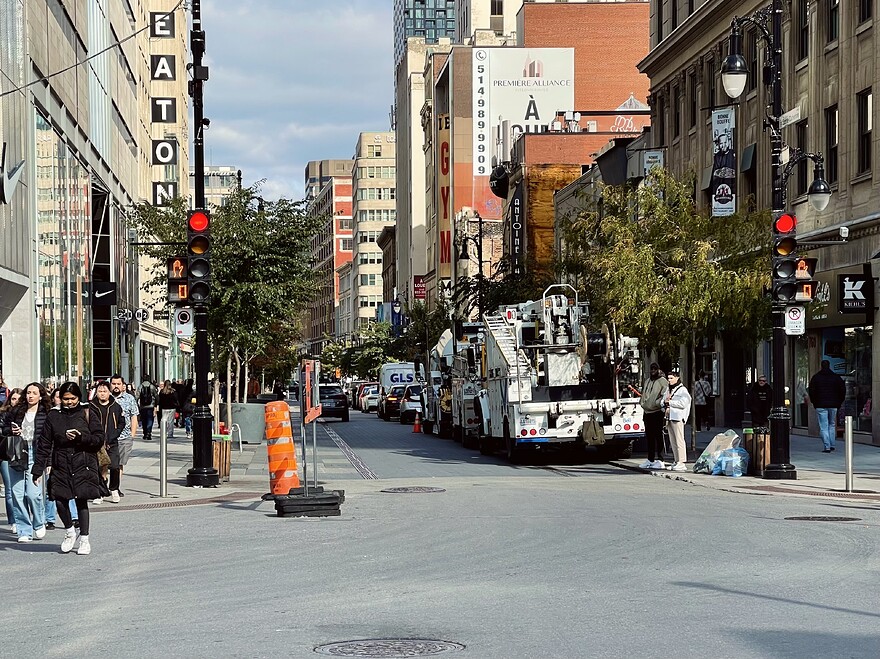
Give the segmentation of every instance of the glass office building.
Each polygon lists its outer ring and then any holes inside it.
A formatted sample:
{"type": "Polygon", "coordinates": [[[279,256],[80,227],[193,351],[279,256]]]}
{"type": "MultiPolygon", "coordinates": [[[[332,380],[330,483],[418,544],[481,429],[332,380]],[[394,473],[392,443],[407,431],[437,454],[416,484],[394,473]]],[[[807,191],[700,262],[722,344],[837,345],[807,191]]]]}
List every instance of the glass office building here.
{"type": "Polygon", "coordinates": [[[394,47],[395,67],[400,62],[406,47],[406,39],[413,36],[425,38],[427,43],[436,43],[439,38],[444,37],[454,39],[455,33],[455,0],[394,0],[394,47]]]}

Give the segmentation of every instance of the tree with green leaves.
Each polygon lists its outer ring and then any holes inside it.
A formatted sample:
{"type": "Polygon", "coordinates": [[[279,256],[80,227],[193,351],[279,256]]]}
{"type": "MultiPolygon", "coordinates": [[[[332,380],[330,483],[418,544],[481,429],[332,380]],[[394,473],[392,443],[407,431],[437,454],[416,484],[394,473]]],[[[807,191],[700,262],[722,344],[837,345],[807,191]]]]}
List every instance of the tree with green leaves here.
{"type": "Polygon", "coordinates": [[[392,350],[394,339],[392,335],[390,322],[376,322],[369,325],[360,330],[360,344],[354,348],[354,371],[356,376],[362,379],[377,380],[381,365],[395,360],[392,350]]]}
{"type": "MultiPolygon", "coordinates": [[[[299,312],[313,296],[314,271],[311,266],[311,239],[326,218],[312,216],[306,212],[305,203],[282,198],[273,202],[265,202],[257,196],[260,189],[256,186],[232,191],[226,199],[225,205],[211,210],[211,303],[209,307],[209,337],[215,357],[226,358],[228,371],[233,360],[237,361],[243,357],[246,382],[248,365],[254,357],[272,354],[272,346],[291,345],[292,335],[298,334],[299,312]]],[[[158,208],[146,203],[136,204],[129,219],[141,242],[151,243],[140,247],[153,264],[143,288],[163,293],[166,283],[166,259],[185,254],[187,204],[185,199],[176,199],[169,206],[158,208]]],[[[280,355],[279,364],[267,364],[269,369],[278,372],[289,362],[289,354],[280,355]]]]}
{"type": "Polygon", "coordinates": [[[693,198],[693,180],[679,180],[662,168],[654,168],[639,186],[600,186],[597,199],[584,199],[580,213],[563,221],[564,254],[559,255],[563,273],[577,281],[591,304],[593,318],[615,323],[622,332],[642,338],[650,345],[671,353],[697,336],[713,336],[718,329],[735,329],[745,338],[756,341],[768,334],[769,304],[763,292],[769,281],[768,249],[771,223],[767,212],[742,212],[728,217],[714,218],[696,207],[693,198]]]}

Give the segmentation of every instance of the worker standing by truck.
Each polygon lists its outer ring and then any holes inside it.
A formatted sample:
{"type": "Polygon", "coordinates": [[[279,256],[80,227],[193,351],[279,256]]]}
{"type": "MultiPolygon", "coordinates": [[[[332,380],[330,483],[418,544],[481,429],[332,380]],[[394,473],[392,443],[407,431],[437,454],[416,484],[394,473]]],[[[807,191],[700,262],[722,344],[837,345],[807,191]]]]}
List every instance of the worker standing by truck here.
{"type": "Polygon", "coordinates": [[[640,402],[643,412],[648,454],[648,459],[639,466],[645,469],[666,469],[663,460],[663,441],[662,434],[665,421],[664,414],[664,405],[669,386],[668,382],[656,361],[650,365],[650,374],[643,387],[640,402]]]}

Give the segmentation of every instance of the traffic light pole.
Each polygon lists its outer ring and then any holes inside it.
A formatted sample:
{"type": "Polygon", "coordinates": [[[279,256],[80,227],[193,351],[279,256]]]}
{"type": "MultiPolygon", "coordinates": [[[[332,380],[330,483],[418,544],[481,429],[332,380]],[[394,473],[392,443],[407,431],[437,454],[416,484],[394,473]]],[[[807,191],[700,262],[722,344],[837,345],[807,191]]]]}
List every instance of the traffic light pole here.
{"type": "MultiPolygon", "coordinates": [[[[770,430],[770,464],[764,469],[764,478],[776,480],[790,480],[797,479],[796,467],[790,463],[790,413],[786,405],[785,374],[785,348],[788,342],[784,327],[786,306],[773,299],[772,316],[772,375],[774,406],[769,416],[770,430]]],[[[771,134],[771,151],[772,209],[774,214],[784,211],[785,195],[782,158],[783,142],[779,121],[782,114],[782,0],[772,0],[771,11],[771,73],[770,88],[772,109],[766,120],[771,134]]]]}
{"type": "MultiPolygon", "coordinates": [[[[196,403],[192,419],[193,425],[193,466],[187,473],[187,487],[219,486],[219,473],[213,466],[213,452],[212,441],[213,419],[209,405],[208,374],[210,367],[210,348],[208,340],[208,309],[205,304],[194,306],[195,360],[195,385],[196,403]]],[[[204,129],[203,84],[208,79],[207,68],[202,65],[205,48],[205,35],[201,25],[201,0],[192,0],[191,50],[193,57],[192,79],[189,84],[193,108],[194,140],[193,144],[195,189],[194,194],[194,204],[197,209],[205,209],[204,162],[204,129]]]]}

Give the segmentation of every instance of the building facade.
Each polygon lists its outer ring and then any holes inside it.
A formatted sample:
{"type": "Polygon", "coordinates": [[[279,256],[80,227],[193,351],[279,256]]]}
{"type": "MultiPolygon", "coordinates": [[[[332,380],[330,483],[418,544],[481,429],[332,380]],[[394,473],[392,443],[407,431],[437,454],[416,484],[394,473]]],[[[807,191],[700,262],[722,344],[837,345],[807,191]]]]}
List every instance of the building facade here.
{"type": "Polygon", "coordinates": [[[396,69],[406,50],[406,42],[409,37],[422,37],[426,43],[436,43],[441,38],[455,39],[455,28],[456,4],[455,0],[394,0],[393,12],[394,18],[394,64],[396,69]]]}
{"type": "MultiPolygon", "coordinates": [[[[842,226],[849,227],[849,241],[813,249],[807,255],[818,257],[818,302],[808,308],[805,335],[789,338],[786,350],[786,384],[792,387],[792,418],[794,426],[816,435],[817,425],[806,395],[807,382],[825,358],[847,383],[847,398],[841,415],[853,415],[859,440],[880,443],[880,424],[872,413],[872,392],[880,382],[880,371],[873,360],[875,314],[840,313],[846,291],[837,287],[842,280],[874,266],[880,228],[880,197],[877,141],[873,135],[873,87],[880,79],[876,53],[880,37],[875,31],[876,9],[873,2],[841,3],[836,0],[793,0],[783,19],[782,108],[798,115],[781,133],[786,145],[824,154],[826,177],[834,193],[826,210],[817,212],[806,202],[812,169],[808,162],[795,166],[788,182],[788,210],[796,213],[800,240],[836,240],[842,226]]],[[[695,176],[698,200],[708,207],[714,155],[721,148],[712,127],[712,110],[730,105],[720,78],[721,65],[728,52],[731,19],[749,14],[768,3],[751,0],[707,0],[696,3],[668,0],[651,0],[651,51],[639,66],[651,79],[652,146],[665,149],[667,167],[677,173],[695,176]]],[[[732,150],[736,156],[736,193],[738,209],[753,203],[757,209],[769,208],[771,199],[770,144],[763,127],[769,95],[760,78],[766,52],[762,38],[753,28],[744,33],[744,55],[751,69],[747,87],[735,107],[732,150]]],[[[723,332],[698,354],[698,369],[718,363],[714,379],[719,383],[717,410],[726,425],[736,427],[744,417],[745,393],[758,374],[772,372],[768,347],[741,346],[734,331],[723,332]]]]}
{"type": "Polygon", "coordinates": [[[394,132],[363,132],[359,136],[354,155],[352,216],[354,220],[352,270],[352,320],[354,333],[375,320],[377,307],[383,302],[382,251],[377,242],[384,228],[396,224],[396,145],[394,132]]]}
{"type": "Polygon", "coordinates": [[[326,342],[335,338],[339,331],[337,327],[340,302],[340,283],[338,269],[351,261],[353,252],[352,237],[352,180],[351,167],[352,161],[338,161],[348,165],[347,173],[327,177],[323,186],[309,204],[309,213],[324,220],[320,229],[312,239],[312,263],[317,276],[315,284],[315,294],[309,309],[309,319],[306,339],[312,354],[320,354],[326,342]]]}

